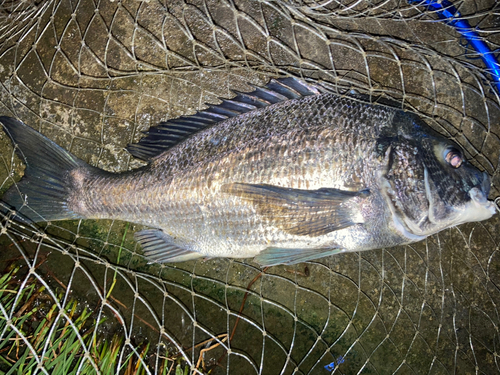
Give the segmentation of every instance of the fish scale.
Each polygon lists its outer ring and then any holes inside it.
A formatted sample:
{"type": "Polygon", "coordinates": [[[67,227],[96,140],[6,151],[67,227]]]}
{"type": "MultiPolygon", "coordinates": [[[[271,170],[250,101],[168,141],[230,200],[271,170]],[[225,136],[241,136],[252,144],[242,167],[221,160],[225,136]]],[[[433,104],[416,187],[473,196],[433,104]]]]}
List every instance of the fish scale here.
{"type": "Polygon", "coordinates": [[[152,228],[135,234],[147,257],[153,262],[174,262],[206,257],[253,257],[262,265],[301,262],[345,251],[359,251],[413,242],[446,228],[466,222],[488,219],[495,213],[494,205],[488,198],[490,178],[466,162],[459,146],[438,134],[414,114],[387,106],[371,104],[358,97],[339,96],[318,85],[291,78],[270,81],[267,87],[248,93],[238,93],[234,98],[195,114],[168,121],[150,129],[139,143],[128,147],[131,154],[148,162],[146,166],[126,173],[114,174],[91,167],[19,121],[4,117],[0,119],[12,140],[19,145],[29,166],[23,179],[2,198],[32,221],[78,218],[103,218],[124,220],[146,225],[152,228]],[[41,144],[47,156],[42,161],[36,158],[35,144],[41,144]],[[22,206],[27,195],[29,206],[22,206]]]}

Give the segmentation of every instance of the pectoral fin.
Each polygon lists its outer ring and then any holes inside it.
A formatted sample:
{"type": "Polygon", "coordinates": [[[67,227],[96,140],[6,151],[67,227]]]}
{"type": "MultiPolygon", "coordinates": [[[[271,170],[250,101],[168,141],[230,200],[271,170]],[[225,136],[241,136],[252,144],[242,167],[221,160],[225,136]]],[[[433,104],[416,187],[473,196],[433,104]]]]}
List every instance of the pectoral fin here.
{"type": "Polygon", "coordinates": [[[157,229],[152,229],[148,230],[145,230],[135,233],[134,238],[140,243],[143,248],[144,254],[152,264],[153,263],[180,262],[195,259],[203,256],[202,254],[181,248],[174,244],[171,237],[162,231],[157,229]]]}
{"type": "Polygon", "coordinates": [[[342,249],[303,249],[281,248],[267,248],[253,259],[262,266],[272,266],[280,264],[295,264],[336,254],[342,252],[342,249]]]}
{"type": "Polygon", "coordinates": [[[286,188],[269,185],[259,184],[231,183],[223,186],[222,191],[239,197],[255,205],[257,212],[276,226],[290,234],[306,236],[320,236],[336,230],[342,229],[361,222],[357,214],[358,210],[354,208],[352,204],[347,203],[355,197],[367,197],[369,193],[368,189],[355,192],[329,188],[324,188],[316,190],[307,190],[286,188]]]}

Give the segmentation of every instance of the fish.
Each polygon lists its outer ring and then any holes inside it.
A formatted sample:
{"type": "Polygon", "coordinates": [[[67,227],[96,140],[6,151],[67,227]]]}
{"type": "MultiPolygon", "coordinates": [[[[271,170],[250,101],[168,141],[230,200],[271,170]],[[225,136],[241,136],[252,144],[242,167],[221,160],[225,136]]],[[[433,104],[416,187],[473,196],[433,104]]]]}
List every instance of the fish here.
{"type": "Polygon", "coordinates": [[[23,178],[7,190],[1,199],[16,210],[16,215],[34,222],[76,219],[117,219],[145,225],[149,228],[134,233],[150,263],[180,262],[202,258],[251,258],[262,266],[300,263],[340,253],[384,248],[416,242],[445,229],[465,223],[489,219],[497,212],[494,202],[488,199],[491,178],[471,164],[458,144],[435,131],[415,113],[381,103],[371,103],[359,95],[339,94],[324,85],[292,77],[271,79],[264,87],[255,86],[252,92],[234,92],[234,97],[196,113],[169,120],[149,129],[138,143],[129,145],[127,149],[134,157],[147,162],[146,166],[120,173],[112,173],[87,164],[19,120],[9,117],[0,117],[0,122],[26,166],[23,178]]]}

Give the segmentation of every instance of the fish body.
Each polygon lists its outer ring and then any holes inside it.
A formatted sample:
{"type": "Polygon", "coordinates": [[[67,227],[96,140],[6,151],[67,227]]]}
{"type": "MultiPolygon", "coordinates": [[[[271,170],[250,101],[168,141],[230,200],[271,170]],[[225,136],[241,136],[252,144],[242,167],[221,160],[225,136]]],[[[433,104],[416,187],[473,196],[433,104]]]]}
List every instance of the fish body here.
{"type": "Polygon", "coordinates": [[[359,251],[415,242],[446,228],[467,222],[485,220],[495,214],[495,205],[487,199],[490,186],[489,176],[469,164],[459,146],[434,131],[416,115],[387,106],[374,105],[355,98],[340,96],[299,80],[289,78],[273,81],[267,86],[250,93],[240,93],[234,99],[204,111],[159,125],[137,144],[128,147],[132,154],[149,162],[146,166],[129,172],[114,174],[89,166],[17,120],[0,118],[7,132],[25,156],[28,167],[23,180],[8,191],[3,199],[33,221],[79,218],[119,219],[147,225],[153,229],[137,232],[136,237],[150,260],[161,262],[181,261],[203,257],[254,258],[263,265],[300,262],[344,251],[359,251]],[[42,145],[40,153],[33,144],[42,145]]]}

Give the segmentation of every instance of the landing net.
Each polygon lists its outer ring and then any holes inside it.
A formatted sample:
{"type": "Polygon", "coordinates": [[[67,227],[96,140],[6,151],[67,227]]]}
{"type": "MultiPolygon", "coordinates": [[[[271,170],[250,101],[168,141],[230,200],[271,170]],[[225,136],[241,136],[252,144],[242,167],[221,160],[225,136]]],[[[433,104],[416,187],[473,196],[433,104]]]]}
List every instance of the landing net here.
{"type": "MultiPolygon", "coordinates": [[[[161,265],[148,265],[133,237],[139,226],[116,221],[92,220],[45,223],[36,226],[14,222],[11,213],[0,216],[0,279],[0,369],[6,372],[24,362],[33,373],[88,373],[293,374],[455,374],[491,374],[499,372],[500,226],[498,215],[488,221],[448,229],[420,243],[402,247],[339,255],[293,266],[278,266],[263,270],[250,260],[213,259],[161,265]],[[112,365],[102,363],[103,352],[117,354],[112,365]]],[[[289,75],[327,82],[340,91],[351,90],[396,101],[401,107],[418,113],[434,128],[462,145],[472,163],[492,177],[491,197],[500,196],[500,103],[493,77],[469,41],[431,9],[416,2],[383,0],[365,1],[271,1],[229,0],[216,1],[58,0],[5,0],[0,3],[0,114],[17,117],[91,165],[111,171],[124,171],[140,166],[123,148],[141,138],[141,131],[170,118],[188,114],[233,95],[231,90],[250,91],[249,83],[263,86],[271,77],[289,75]]],[[[494,54],[500,43],[500,8],[493,0],[455,1],[452,4],[494,54]]],[[[20,178],[24,168],[2,131],[0,135],[0,195],[20,178]]]]}

